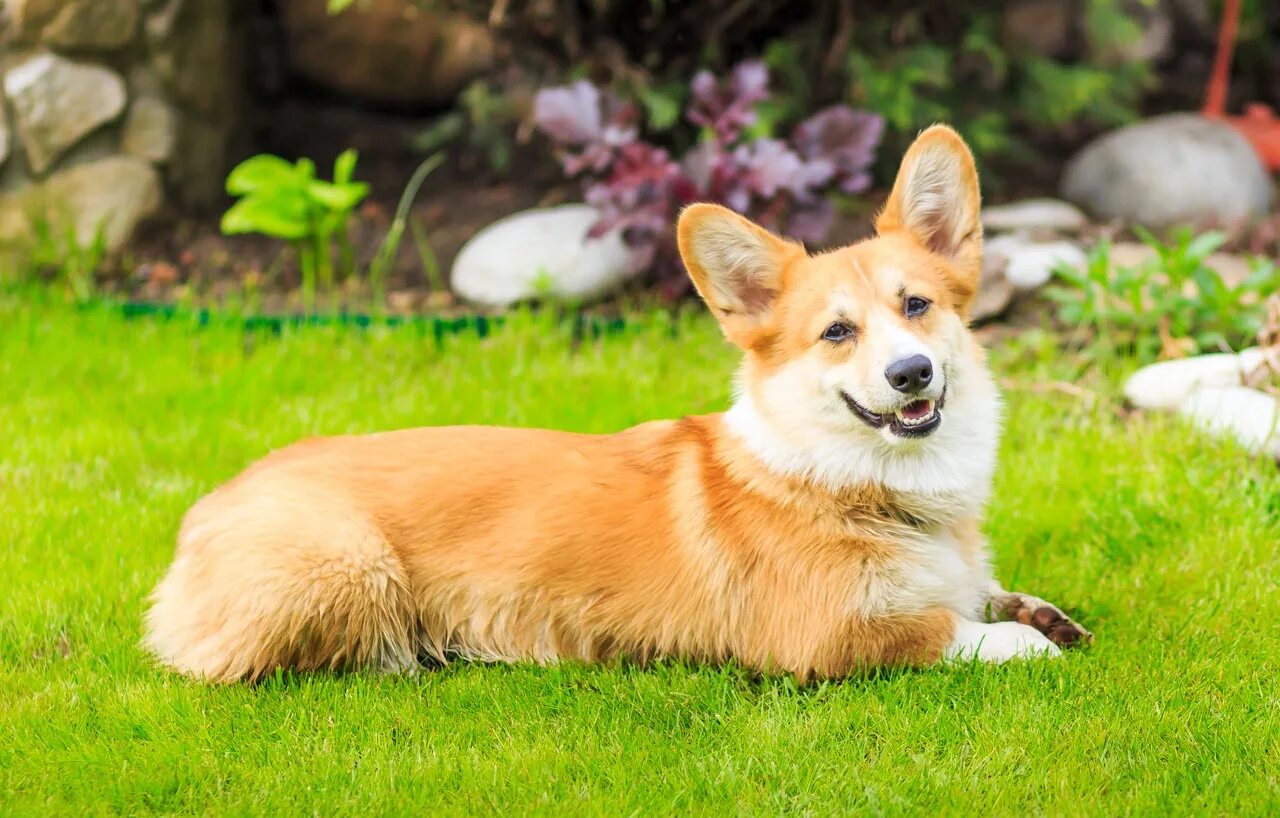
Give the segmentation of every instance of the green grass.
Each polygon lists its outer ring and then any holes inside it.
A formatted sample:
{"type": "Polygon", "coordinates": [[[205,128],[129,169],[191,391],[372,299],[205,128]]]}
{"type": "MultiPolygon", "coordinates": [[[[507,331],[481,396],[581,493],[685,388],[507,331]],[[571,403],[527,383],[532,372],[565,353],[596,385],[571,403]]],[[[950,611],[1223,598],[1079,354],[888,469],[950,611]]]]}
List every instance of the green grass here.
{"type": "Polygon", "coordinates": [[[756,679],[735,667],[455,666],[410,677],[284,675],[257,687],[209,688],[158,670],[138,648],[143,600],[170,560],[177,523],[188,504],[269,449],[307,435],[467,421],[608,432],[648,418],[723,408],[735,357],[702,315],[641,318],[618,336],[578,345],[564,326],[538,316],[519,316],[489,339],[449,338],[441,345],[415,331],[308,329],[273,337],[178,322],[126,321],[109,310],[34,304],[31,293],[0,296],[0,809],[6,815],[194,813],[245,814],[655,814],[1275,814],[1280,807],[1280,587],[1280,480],[1276,469],[1159,416],[1120,420],[1110,406],[1035,388],[1070,371],[1042,338],[1007,343],[994,354],[999,376],[1011,382],[1008,429],[989,524],[999,573],[1010,585],[1060,602],[1096,633],[1096,646],[1056,661],[888,674],[801,689],[785,678],[756,679]]]}

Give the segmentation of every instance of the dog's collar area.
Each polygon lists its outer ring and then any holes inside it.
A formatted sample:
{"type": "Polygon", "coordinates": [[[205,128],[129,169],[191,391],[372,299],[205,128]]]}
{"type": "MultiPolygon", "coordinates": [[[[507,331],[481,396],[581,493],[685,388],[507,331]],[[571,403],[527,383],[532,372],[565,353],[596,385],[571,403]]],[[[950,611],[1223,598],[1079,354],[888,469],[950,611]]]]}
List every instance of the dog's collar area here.
{"type": "Polygon", "coordinates": [[[947,391],[945,386],[934,406],[933,415],[923,422],[910,424],[903,423],[895,414],[880,414],[870,410],[856,401],[853,397],[843,390],[839,390],[840,396],[852,413],[873,429],[880,429],[888,426],[890,432],[899,437],[912,438],[926,437],[940,426],[942,418],[941,411],[944,405],[947,391]]]}

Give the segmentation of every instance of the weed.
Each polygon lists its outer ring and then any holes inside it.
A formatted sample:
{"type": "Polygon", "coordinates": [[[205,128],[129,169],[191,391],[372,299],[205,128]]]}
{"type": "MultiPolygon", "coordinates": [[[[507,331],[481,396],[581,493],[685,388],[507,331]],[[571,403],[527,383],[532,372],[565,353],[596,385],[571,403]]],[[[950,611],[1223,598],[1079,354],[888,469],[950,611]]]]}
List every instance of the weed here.
{"type": "Polygon", "coordinates": [[[63,286],[75,302],[85,303],[97,293],[97,275],[108,255],[104,231],[100,227],[87,242],[82,242],[72,219],[51,220],[34,213],[29,216],[30,231],[23,237],[8,244],[0,258],[0,279],[15,283],[38,281],[53,281],[63,286]]]}
{"type": "MultiPolygon", "coordinates": [[[[369,269],[369,277],[375,298],[375,306],[383,304],[386,276],[396,255],[405,230],[408,225],[411,205],[427,176],[445,161],[445,154],[435,154],[420,163],[405,188],[398,203],[393,221],[369,269]]],[[[428,275],[438,277],[438,263],[433,270],[428,270],[428,275]]],[[[430,261],[435,262],[434,253],[430,261]]],[[[437,281],[432,281],[434,287],[437,281]]]]}
{"type": "Polygon", "coordinates": [[[1181,230],[1166,244],[1148,232],[1139,231],[1144,242],[1155,251],[1151,259],[1123,268],[1112,263],[1110,242],[1102,241],[1090,254],[1083,270],[1060,265],[1055,272],[1062,283],[1046,288],[1045,293],[1057,306],[1057,318],[1074,329],[1074,344],[1103,356],[1132,355],[1144,362],[1161,357],[1178,357],[1212,351],[1230,351],[1253,343],[1267,324],[1267,299],[1280,290],[1280,270],[1273,262],[1259,257],[1250,261],[1251,273],[1239,283],[1229,284],[1208,263],[1209,256],[1225,242],[1224,234],[1209,231],[1198,236],[1181,230]]]}

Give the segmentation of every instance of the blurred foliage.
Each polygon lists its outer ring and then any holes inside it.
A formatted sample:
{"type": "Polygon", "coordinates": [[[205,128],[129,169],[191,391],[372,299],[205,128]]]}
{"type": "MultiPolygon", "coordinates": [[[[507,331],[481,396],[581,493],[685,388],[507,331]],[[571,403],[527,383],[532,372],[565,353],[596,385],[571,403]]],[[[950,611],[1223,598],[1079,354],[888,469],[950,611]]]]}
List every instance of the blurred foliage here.
{"type": "MultiPolygon", "coordinates": [[[[1273,106],[1280,106],[1280,49],[1277,45],[1277,35],[1280,31],[1280,4],[1273,0],[1241,0],[1241,11],[1234,52],[1233,81],[1248,98],[1268,99],[1273,106]]],[[[1216,26],[1223,12],[1223,0],[1211,0],[1208,5],[1212,25],[1216,26]]]]}
{"type": "Polygon", "coordinates": [[[1178,232],[1168,244],[1142,230],[1143,241],[1155,251],[1144,263],[1120,268],[1112,262],[1109,243],[1105,241],[1093,249],[1083,270],[1062,266],[1055,271],[1060,283],[1046,289],[1046,295],[1057,304],[1057,317],[1075,331],[1078,344],[1087,351],[1106,357],[1134,356],[1143,361],[1211,352],[1233,351],[1258,342],[1268,325],[1268,312],[1280,287],[1280,268],[1267,259],[1253,258],[1249,276],[1236,283],[1228,283],[1210,265],[1210,256],[1226,242],[1226,235],[1214,231],[1196,236],[1188,231],[1178,232]]]}
{"type": "Polygon", "coordinates": [[[514,148],[514,133],[520,117],[519,105],[499,87],[484,80],[474,80],[459,95],[457,107],[437,118],[413,139],[411,145],[417,151],[430,154],[445,148],[459,149],[466,157],[478,160],[494,173],[502,175],[510,169],[514,148]]]}
{"type": "MultiPolygon", "coordinates": [[[[995,157],[1027,163],[1035,160],[1026,137],[1042,134],[1059,139],[1125,123],[1135,118],[1152,74],[1144,62],[1118,57],[1142,34],[1138,26],[1122,9],[1119,0],[1085,0],[1075,59],[1052,58],[1012,41],[1002,30],[1002,12],[988,3],[963,1],[948,5],[933,4],[898,15],[879,13],[859,21],[850,37],[850,45],[834,71],[848,101],[885,116],[888,125],[880,175],[890,179],[896,158],[919,130],[941,120],[954,125],[970,143],[981,162],[995,157]]],[[[810,40],[780,39],[771,42],[765,54],[771,66],[787,81],[791,103],[800,108],[820,102],[821,89],[808,56],[831,36],[818,28],[808,33],[810,40]]]]}
{"type": "MultiPolygon", "coordinates": [[[[771,121],[796,121],[828,104],[845,103],[883,115],[889,127],[878,177],[888,179],[897,156],[918,130],[937,121],[951,122],[966,136],[981,159],[998,157],[1004,166],[1034,163],[1036,144],[1077,143],[1093,133],[1135,118],[1152,77],[1149,65],[1131,55],[1143,31],[1133,10],[1156,0],[1066,0],[1060,45],[1048,50],[1022,41],[1006,24],[1007,9],[1016,4],[974,0],[920,3],[903,0],[703,0],[697,3],[524,0],[497,2],[420,0],[434,7],[449,6],[485,20],[511,43],[511,56],[540,87],[552,80],[583,77],[641,102],[649,133],[677,126],[689,78],[702,69],[723,70],[738,61],[764,56],[777,81],[781,110],[762,109],[760,128],[767,129],[771,121]]],[[[456,118],[438,127],[457,136],[470,129],[481,151],[491,151],[492,140],[476,122],[474,101],[463,100],[456,118]]],[[[433,150],[444,144],[437,134],[425,148],[433,150]]]]}

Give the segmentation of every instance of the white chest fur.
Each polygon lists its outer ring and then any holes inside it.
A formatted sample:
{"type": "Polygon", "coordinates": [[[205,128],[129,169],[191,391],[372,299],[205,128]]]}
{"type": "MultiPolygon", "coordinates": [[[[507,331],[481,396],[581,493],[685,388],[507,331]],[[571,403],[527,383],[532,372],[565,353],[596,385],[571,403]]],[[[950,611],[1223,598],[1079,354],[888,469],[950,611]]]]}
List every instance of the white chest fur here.
{"type": "Polygon", "coordinates": [[[903,540],[901,549],[893,559],[869,571],[861,606],[863,615],[878,616],[908,614],[938,607],[947,608],[967,618],[979,618],[983,607],[990,579],[990,567],[985,553],[975,553],[968,549],[944,526],[903,540]]]}

